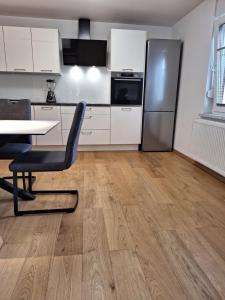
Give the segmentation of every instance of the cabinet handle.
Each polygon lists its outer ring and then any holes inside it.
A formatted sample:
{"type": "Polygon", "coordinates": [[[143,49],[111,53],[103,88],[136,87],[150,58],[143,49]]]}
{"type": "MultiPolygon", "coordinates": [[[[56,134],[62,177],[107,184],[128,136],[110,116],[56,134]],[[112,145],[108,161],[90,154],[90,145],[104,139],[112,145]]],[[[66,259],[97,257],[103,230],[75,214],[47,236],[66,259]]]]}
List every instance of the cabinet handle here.
{"type": "Polygon", "coordinates": [[[41,107],[42,110],[52,110],[54,108],[52,107],[48,107],[44,106],[46,107],[41,107]]]}
{"type": "Polygon", "coordinates": [[[132,108],[121,108],[122,111],[132,111],[132,108]]]}
{"type": "Polygon", "coordinates": [[[125,71],[133,71],[133,69],[131,68],[125,68],[121,70],[125,71]]]}
{"type": "Polygon", "coordinates": [[[53,72],[53,70],[41,70],[41,72],[53,72]]]}
{"type": "Polygon", "coordinates": [[[14,71],[26,71],[26,69],[22,68],[15,68],[14,71]]]}
{"type": "Polygon", "coordinates": [[[86,111],[91,111],[92,109],[92,107],[88,107],[87,106],[86,111]]]}
{"type": "Polygon", "coordinates": [[[127,80],[135,82],[139,82],[143,79],[138,79],[127,77],[123,78],[115,78],[114,81],[129,81],[127,80]]]}
{"type": "Polygon", "coordinates": [[[92,135],[92,131],[84,132],[86,131],[81,131],[81,134],[84,135],[92,135]]]}
{"type": "Polygon", "coordinates": [[[91,116],[88,116],[84,117],[84,119],[91,119],[93,117],[91,116]]]}

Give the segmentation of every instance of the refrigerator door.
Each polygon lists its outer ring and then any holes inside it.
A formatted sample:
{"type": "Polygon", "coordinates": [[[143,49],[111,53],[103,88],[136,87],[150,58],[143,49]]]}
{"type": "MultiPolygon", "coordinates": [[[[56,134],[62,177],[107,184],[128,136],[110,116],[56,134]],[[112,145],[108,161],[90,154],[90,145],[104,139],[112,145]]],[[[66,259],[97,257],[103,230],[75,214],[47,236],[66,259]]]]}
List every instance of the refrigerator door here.
{"type": "Polygon", "coordinates": [[[144,115],[143,134],[142,151],[171,151],[173,146],[174,121],[175,117],[175,112],[145,112],[144,115]]]}
{"type": "Polygon", "coordinates": [[[175,111],[176,105],[178,82],[180,60],[181,46],[181,41],[175,40],[157,40],[153,39],[148,41],[147,46],[147,60],[146,71],[145,94],[145,104],[144,111],[175,111]]]}

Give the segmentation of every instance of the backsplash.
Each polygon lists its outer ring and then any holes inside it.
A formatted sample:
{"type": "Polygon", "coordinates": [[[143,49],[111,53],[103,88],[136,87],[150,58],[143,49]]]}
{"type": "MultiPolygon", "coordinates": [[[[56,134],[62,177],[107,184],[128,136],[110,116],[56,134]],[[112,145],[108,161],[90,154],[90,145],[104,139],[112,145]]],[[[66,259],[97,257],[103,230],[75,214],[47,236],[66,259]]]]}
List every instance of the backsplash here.
{"type": "Polygon", "coordinates": [[[85,67],[79,67],[61,66],[61,76],[37,74],[0,74],[0,98],[6,98],[17,99],[26,98],[36,102],[45,102],[47,92],[46,79],[54,78],[57,82],[55,91],[57,102],[77,102],[84,100],[91,104],[91,103],[110,104],[110,72],[108,72],[107,68],[85,67]]]}

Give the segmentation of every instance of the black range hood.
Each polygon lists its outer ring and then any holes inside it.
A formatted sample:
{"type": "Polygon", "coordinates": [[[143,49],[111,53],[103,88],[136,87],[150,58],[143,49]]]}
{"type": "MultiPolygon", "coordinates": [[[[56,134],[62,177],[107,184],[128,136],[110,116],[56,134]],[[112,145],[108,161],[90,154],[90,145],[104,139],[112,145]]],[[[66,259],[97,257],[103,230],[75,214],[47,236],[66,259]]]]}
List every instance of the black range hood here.
{"type": "Polygon", "coordinates": [[[64,65],[93,66],[98,66],[102,67],[106,66],[107,41],[101,40],[90,40],[90,19],[79,19],[79,30],[78,35],[79,39],[62,39],[63,55],[63,59],[64,65]]]}

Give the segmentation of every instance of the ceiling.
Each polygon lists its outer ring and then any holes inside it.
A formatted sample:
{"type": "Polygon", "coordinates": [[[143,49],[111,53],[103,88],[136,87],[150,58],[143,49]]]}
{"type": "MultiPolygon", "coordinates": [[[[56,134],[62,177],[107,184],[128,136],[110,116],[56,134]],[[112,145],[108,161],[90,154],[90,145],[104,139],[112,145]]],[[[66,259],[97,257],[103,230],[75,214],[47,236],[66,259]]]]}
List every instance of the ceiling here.
{"type": "Polygon", "coordinates": [[[0,15],[8,15],[49,18],[62,19],[77,19],[81,17],[87,17],[94,21],[113,22],[123,23],[138,24],[169,26],[173,25],[184,16],[204,0],[60,0],[0,0],[0,15]]]}

